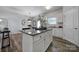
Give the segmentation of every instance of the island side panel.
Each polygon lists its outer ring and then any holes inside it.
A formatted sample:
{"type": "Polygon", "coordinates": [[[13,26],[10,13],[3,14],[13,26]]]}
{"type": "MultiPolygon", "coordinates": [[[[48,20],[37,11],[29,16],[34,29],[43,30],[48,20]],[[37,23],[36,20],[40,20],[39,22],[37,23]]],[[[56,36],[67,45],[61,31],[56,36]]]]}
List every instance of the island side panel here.
{"type": "Polygon", "coordinates": [[[44,37],[44,51],[46,51],[51,43],[52,43],[53,38],[51,34],[52,34],[52,30],[45,32],[44,37]]]}
{"type": "Polygon", "coordinates": [[[32,52],[33,50],[33,37],[27,34],[23,33],[22,34],[22,40],[23,38],[22,43],[22,48],[23,52],[32,52]]]}

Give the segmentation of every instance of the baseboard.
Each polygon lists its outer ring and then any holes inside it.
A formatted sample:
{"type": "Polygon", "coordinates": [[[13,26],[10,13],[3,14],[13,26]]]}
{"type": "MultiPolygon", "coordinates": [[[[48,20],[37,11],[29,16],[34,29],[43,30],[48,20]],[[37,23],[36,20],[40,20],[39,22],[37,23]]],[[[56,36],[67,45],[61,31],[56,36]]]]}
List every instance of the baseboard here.
{"type": "Polygon", "coordinates": [[[55,36],[53,36],[53,37],[61,39],[63,39],[63,38],[55,36]]]}

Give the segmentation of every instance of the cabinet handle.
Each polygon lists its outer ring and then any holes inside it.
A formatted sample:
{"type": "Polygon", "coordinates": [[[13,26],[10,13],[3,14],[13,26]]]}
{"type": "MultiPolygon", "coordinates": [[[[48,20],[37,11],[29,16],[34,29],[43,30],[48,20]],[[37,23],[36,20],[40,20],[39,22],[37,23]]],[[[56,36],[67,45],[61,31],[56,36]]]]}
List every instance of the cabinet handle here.
{"type": "Polygon", "coordinates": [[[75,28],[73,29],[77,29],[79,28],[75,28]]]}
{"type": "Polygon", "coordinates": [[[40,37],[41,39],[41,36],[40,37]]]}

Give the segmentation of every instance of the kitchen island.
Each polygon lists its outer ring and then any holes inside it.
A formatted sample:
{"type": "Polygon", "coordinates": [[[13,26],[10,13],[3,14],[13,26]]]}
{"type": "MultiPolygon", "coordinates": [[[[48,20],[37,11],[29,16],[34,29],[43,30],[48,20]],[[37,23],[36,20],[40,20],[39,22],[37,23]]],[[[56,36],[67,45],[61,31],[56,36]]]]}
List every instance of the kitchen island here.
{"type": "Polygon", "coordinates": [[[23,52],[42,52],[46,51],[49,46],[51,43],[53,38],[52,37],[52,29],[42,30],[33,30],[29,29],[31,30],[21,30],[22,34],[22,48],[23,52]]]}

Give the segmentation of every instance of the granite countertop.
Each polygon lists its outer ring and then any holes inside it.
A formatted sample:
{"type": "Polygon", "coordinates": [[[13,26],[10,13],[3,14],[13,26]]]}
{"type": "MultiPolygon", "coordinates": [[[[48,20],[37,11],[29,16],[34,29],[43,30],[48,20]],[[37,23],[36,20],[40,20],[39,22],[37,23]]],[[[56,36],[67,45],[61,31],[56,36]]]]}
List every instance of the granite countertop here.
{"type": "Polygon", "coordinates": [[[9,30],[5,31],[0,31],[0,35],[1,33],[10,32],[10,30],[9,30]]]}
{"type": "Polygon", "coordinates": [[[52,30],[53,29],[42,30],[38,30],[30,29],[28,30],[20,30],[21,32],[29,35],[34,36],[45,32],[48,31],[52,30]]]}

